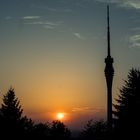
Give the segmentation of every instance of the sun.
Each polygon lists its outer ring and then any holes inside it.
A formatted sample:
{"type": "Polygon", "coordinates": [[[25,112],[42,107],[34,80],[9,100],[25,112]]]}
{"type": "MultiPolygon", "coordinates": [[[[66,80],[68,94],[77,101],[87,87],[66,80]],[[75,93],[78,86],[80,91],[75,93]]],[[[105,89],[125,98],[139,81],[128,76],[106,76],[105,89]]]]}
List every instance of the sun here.
{"type": "Polygon", "coordinates": [[[56,118],[59,120],[65,119],[63,118],[65,117],[64,113],[60,112],[56,114],[56,118]]]}

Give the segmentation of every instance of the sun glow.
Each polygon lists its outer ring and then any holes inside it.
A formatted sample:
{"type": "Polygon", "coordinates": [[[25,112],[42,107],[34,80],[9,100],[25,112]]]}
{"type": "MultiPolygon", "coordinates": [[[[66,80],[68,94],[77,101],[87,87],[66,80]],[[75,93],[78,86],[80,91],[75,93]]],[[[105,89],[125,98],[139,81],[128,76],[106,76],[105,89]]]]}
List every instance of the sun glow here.
{"type": "Polygon", "coordinates": [[[59,112],[59,113],[56,114],[57,119],[60,120],[64,119],[65,116],[64,113],[59,112]]]}

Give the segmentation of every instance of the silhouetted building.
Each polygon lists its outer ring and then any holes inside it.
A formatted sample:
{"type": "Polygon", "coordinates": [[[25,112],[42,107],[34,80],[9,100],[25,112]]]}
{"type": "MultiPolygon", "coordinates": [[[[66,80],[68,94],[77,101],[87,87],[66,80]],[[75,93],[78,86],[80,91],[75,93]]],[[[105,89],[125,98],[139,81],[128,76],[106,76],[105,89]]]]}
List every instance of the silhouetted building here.
{"type": "Polygon", "coordinates": [[[113,58],[111,57],[110,48],[110,30],[109,15],[109,6],[107,6],[107,57],[105,59],[105,64],[106,64],[104,72],[105,72],[105,76],[107,85],[107,118],[108,128],[112,128],[112,85],[114,72],[113,63],[113,58]]]}

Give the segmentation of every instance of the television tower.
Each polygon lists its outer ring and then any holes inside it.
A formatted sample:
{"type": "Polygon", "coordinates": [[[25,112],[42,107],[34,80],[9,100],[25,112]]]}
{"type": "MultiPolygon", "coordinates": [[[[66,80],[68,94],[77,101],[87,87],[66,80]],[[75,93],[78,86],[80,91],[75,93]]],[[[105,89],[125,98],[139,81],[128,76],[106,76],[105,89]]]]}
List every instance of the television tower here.
{"type": "Polygon", "coordinates": [[[109,129],[113,128],[112,127],[112,85],[114,72],[113,63],[113,58],[111,57],[110,44],[110,29],[109,14],[109,6],[107,6],[107,57],[105,59],[105,69],[104,71],[106,80],[107,88],[107,124],[109,129]]]}

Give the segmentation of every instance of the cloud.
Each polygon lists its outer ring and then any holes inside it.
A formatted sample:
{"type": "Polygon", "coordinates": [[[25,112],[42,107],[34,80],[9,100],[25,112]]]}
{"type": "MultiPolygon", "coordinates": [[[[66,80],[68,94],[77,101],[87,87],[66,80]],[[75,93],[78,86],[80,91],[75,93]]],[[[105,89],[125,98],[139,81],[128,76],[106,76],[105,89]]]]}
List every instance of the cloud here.
{"type": "Polygon", "coordinates": [[[32,5],[33,8],[35,8],[43,10],[47,10],[49,12],[72,12],[73,10],[67,7],[55,7],[55,8],[47,6],[43,5],[45,6],[41,5],[40,6],[38,5],[32,5]]]}
{"type": "Polygon", "coordinates": [[[56,26],[61,25],[59,24],[63,22],[56,22],[42,21],[35,21],[33,22],[28,22],[24,24],[26,24],[39,25],[45,25],[56,26]]]}
{"type": "Polygon", "coordinates": [[[32,3],[31,8],[41,9],[42,10],[47,10],[51,12],[57,12],[57,9],[55,8],[49,7],[45,5],[39,5],[33,4],[32,3]]]}
{"type": "Polygon", "coordinates": [[[7,16],[6,18],[5,16],[5,20],[9,20],[13,18],[11,16],[7,16]]]}
{"type": "Polygon", "coordinates": [[[47,6],[43,8],[46,9],[49,11],[53,12],[57,12],[57,9],[56,8],[52,8],[47,6]]]}
{"type": "Polygon", "coordinates": [[[8,20],[14,19],[21,20],[19,19],[28,20],[36,20],[42,18],[39,16],[31,16],[17,17],[7,16],[3,19],[8,20]]]}
{"type": "Polygon", "coordinates": [[[122,0],[94,0],[98,2],[109,3],[119,3],[124,1],[122,0]]]}
{"type": "Polygon", "coordinates": [[[76,107],[72,109],[72,112],[82,112],[86,111],[99,112],[103,110],[104,109],[99,108],[95,108],[87,107],[76,107]]]}
{"type": "Polygon", "coordinates": [[[134,31],[140,31],[140,27],[135,27],[130,30],[134,31]]]}
{"type": "Polygon", "coordinates": [[[140,35],[134,35],[129,38],[130,46],[132,48],[136,47],[136,48],[140,47],[140,35]]]}
{"type": "Polygon", "coordinates": [[[113,3],[118,5],[122,7],[131,8],[140,9],[140,0],[95,0],[98,2],[109,3],[113,3]]]}
{"type": "Polygon", "coordinates": [[[41,25],[46,29],[54,29],[63,23],[64,22],[59,21],[57,22],[43,21],[35,21],[31,22],[27,22],[23,24],[32,25],[41,25]]]}
{"type": "Polygon", "coordinates": [[[22,17],[22,19],[29,20],[35,19],[39,19],[41,17],[39,16],[26,16],[22,17]]]}
{"type": "Polygon", "coordinates": [[[78,39],[82,39],[82,40],[86,38],[84,37],[79,33],[75,32],[73,33],[75,37],[76,36],[78,39]]]}
{"type": "Polygon", "coordinates": [[[44,28],[49,29],[53,29],[57,27],[55,26],[45,25],[44,28]]]}
{"type": "Polygon", "coordinates": [[[130,0],[132,1],[129,0],[125,2],[124,2],[123,6],[127,7],[131,7],[136,9],[140,9],[140,1],[138,0],[132,0],[134,1],[130,0]]]}

